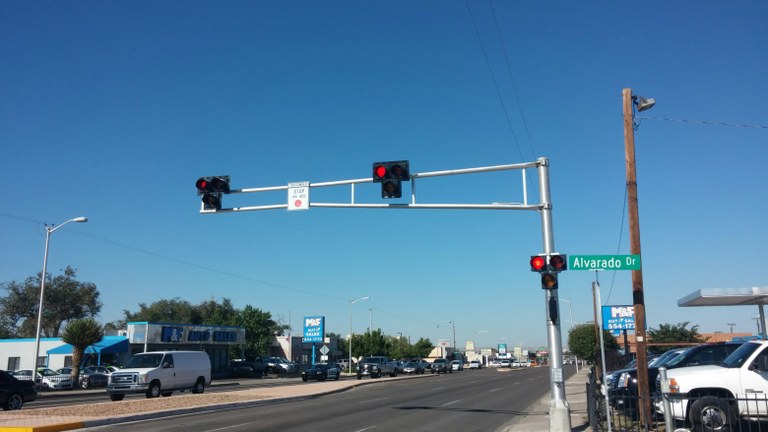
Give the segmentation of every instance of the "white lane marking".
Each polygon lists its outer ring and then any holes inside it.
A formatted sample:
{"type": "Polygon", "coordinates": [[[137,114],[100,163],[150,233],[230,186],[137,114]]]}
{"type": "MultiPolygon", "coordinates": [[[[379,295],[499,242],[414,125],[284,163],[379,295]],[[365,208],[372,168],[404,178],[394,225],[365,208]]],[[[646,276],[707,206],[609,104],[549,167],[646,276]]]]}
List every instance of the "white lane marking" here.
{"type": "Polygon", "coordinates": [[[372,429],[375,429],[376,426],[368,426],[370,427],[365,427],[367,428],[360,429],[354,432],[361,432],[372,429]]]}
{"type": "Polygon", "coordinates": [[[368,399],[362,400],[357,403],[366,403],[375,402],[383,400],[389,399],[389,397],[381,397],[383,398],[368,399]]]}
{"type": "Polygon", "coordinates": [[[233,428],[238,428],[247,425],[252,424],[257,422],[248,422],[243,424],[233,425],[216,429],[214,429],[206,431],[207,432],[213,432],[220,431],[233,428]]]}
{"type": "Polygon", "coordinates": [[[495,392],[500,390],[500,388],[494,388],[489,391],[490,392],[495,392]]]}
{"type": "Polygon", "coordinates": [[[442,405],[441,406],[443,407],[448,406],[459,402],[462,400],[456,400],[449,402],[442,405]]]}

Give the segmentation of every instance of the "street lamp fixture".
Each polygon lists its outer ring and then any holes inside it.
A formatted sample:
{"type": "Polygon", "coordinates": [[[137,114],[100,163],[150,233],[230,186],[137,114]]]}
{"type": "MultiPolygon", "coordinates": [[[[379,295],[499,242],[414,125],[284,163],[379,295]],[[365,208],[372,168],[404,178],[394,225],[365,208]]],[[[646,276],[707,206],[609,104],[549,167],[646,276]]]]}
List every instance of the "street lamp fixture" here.
{"type": "Polygon", "coordinates": [[[349,300],[349,346],[348,371],[351,375],[352,369],[352,339],[353,335],[352,330],[352,305],[357,302],[370,299],[370,296],[366,296],[357,299],[353,301],[354,300],[349,300]]]}
{"type": "Polygon", "coordinates": [[[83,216],[70,219],[57,226],[52,225],[45,227],[46,231],[46,237],[43,267],[41,277],[41,284],[36,331],[35,338],[35,349],[32,369],[34,372],[37,368],[37,364],[39,353],[40,337],[42,321],[43,308],[45,284],[47,268],[47,263],[50,237],[53,232],[70,222],[84,223],[89,220],[83,216]]]}
{"type": "Polygon", "coordinates": [[[641,96],[637,95],[633,95],[632,99],[638,110],[640,112],[647,110],[653,107],[656,102],[654,98],[645,98],[641,96]]]}

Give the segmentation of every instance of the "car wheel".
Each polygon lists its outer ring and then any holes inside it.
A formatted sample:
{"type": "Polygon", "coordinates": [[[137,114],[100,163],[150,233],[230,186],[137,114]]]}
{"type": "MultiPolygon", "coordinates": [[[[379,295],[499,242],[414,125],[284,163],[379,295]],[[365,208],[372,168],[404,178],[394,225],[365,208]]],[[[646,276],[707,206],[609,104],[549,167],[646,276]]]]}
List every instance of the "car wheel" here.
{"type": "Polygon", "coordinates": [[[709,431],[716,431],[725,432],[735,430],[736,414],[732,406],[724,400],[717,397],[710,396],[706,396],[694,402],[691,406],[689,414],[689,418],[693,426],[693,430],[698,432],[709,431]]]}
{"type": "Polygon", "coordinates": [[[302,376],[302,380],[303,382],[307,382],[308,381],[308,377],[306,376],[302,376]]]}
{"type": "Polygon", "coordinates": [[[335,380],[339,380],[340,376],[340,370],[336,375],[334,379],[335,380]]]}
{"type": "Polygon", "coordinates": [[[90,385],[90,381],[88,378],[84,378],[81,382],[81,388],[86,389],[90,388],[91,384],[90,385]]]}
{"type": "Polygon", "coordinates": [[[360,380],[361,380],[362,376],[361,375],[357,375],[357,379],[360,380]]]}
{"type": "Polygon", "coordinates": [[[156,398],[160,396],[161,392],[161,390],[159,382],[155,381],[150,384],[150,385],[146,393],[146,397],[149,398],[156,398]]]}
{"type": "Polygon", "coordinates": [[[4,411],[21,409],[23,405],[23,398],[21,394],[16,393],[9,395],[2,408],[4,411]]]}
{"type": "Polygon", "coordinates": [[[112,401],[120,401],[124,399],[125,395],[123,394],[112,394],[111,393],[110,398],[112,401]]]}
{"type": "Polygon", "coordinates": [[[200,379],[199,377],[192,389],[192,393],[196,394],[200,394],[204,393],[205,387],[205,380],[201,377],[200,379]]]}

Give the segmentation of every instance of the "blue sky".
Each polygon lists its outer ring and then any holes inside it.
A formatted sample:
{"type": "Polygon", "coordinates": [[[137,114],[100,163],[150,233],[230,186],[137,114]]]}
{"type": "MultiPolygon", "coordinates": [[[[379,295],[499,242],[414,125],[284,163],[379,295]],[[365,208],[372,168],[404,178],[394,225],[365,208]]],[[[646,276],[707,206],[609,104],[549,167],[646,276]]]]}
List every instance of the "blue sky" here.
{"type": "MultiPolygon", "coordinates": [[[[412,173],[515,163],[549,157],[555,249],[567,254],[629,254],[621,89],[657,99],[656,107],[642,113],[635,137],[646,315],[649,326],[690,321],[703,331],[755,331],[756,307],[679,308],[676,300],[698,289],[768,286],[768,266],[764,265],[768,144],[768,63],[764,54],[768,35],[768,5],[764,2],[562,2],[434,1],[27,2],[0,0],[0,130],[5,202],[0,212],[0,281],[21,281],[41,270],[46,224],[57,224],[76,216],[88,216],[88,224],[68,224],[52,236],[48,270],[56,275],[68,264],[78,269],[79,280],[97,283],[104,305],[100,319],[108,323],[142,303],[177,297],[196,303],[212,298],[258,307],[300,332],[302,316],[325,315],[328,331],[348,334],[351,298],[372,297],[352,305],[354,332],[372,327],[412,337],[448,338],[453,320],[458,344],[547,346],[544,295],[527,259],[543,249],[539,214],[516,211],[326,209],[201,215],[194,183],[199,176],[229,174],[234,189],[365,178],[375,161],[409,159],[412,173]]],[[[511,172],[420,181],[418,199],[433,202],[521,201],[520,173],[511,172]]],[[[592,272],[569,271],[560,276],[560,297],[571,301],[573,322],[592,321],[592,272]]],[[[600,273],[603,304],[632,304],[630,272],[600,273]]],[[[286,202],[283,193],[226,195],[224,207],[286,202]]],[[[377,185],[359,185],[356,200],[381,204],[377,185]]],[[[312,199],[349,199],[349,189],[312,190],[312,199]]],[[[570,322],[568,304],[561,301],[564,334],[570,322]]]]}

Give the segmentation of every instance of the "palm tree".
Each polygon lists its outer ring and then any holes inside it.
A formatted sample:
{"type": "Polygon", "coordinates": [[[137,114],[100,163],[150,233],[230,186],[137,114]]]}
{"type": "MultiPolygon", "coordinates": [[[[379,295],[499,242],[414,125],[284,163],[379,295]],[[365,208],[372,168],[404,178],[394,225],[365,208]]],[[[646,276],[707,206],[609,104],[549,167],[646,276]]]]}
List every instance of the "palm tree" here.
{"type": "Polygon", "coordinates": [[[70,321],[62,332],[61,337],[64,342],[73,346],[72,361],[72,375],[73,383],[77,384],[80,372],[80,367],[84,353],[87,347],[100,341],[103,339],[103,326],[92,318],[84,318],[70,321]]]}

